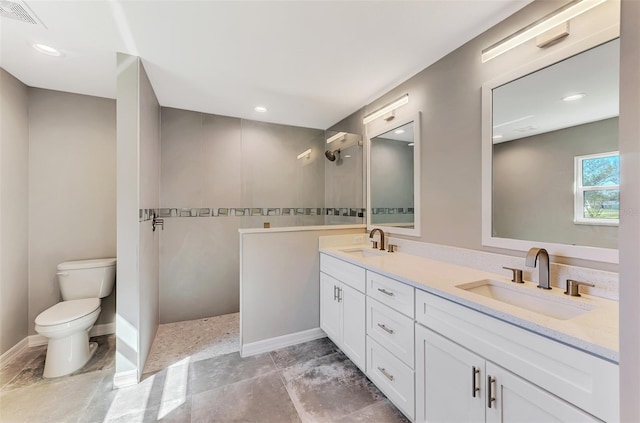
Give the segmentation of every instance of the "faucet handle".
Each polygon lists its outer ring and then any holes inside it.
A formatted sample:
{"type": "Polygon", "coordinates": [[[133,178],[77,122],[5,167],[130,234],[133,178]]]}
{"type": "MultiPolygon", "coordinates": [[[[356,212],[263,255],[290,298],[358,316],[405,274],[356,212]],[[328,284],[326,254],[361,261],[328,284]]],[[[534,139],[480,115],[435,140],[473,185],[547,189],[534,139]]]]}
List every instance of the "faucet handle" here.
{"type": "Polygon", "coordinates": [[[503,266],[502,268],[506,270],[511,270],[512,272],[512,280],[510,281],[517,283],[524,283],[523,278],[523,271],[522,269],[514,268],[503,266]]]}
{"type": "Polygon", "coordinates": [[[579,292],[579,286],[582,285],[586,286],[595,287],[595,285],[591,283],[584,282],[568,279],[566,281],[566,289],[564,293],[566,295],[577,297],[581,296],[579,292]]]}
{"type": "Polygon", "coordinates": [[[391,253],[396,252],[398,246],[394,244],[388,244],[388,249],[387,251],[391,253]]]}
{"type": "Polygon", "coordinates": [[[378,249],[378,241],[374,240],[370,241],[372,244],[372,248],[374,249],[378,249]]]}

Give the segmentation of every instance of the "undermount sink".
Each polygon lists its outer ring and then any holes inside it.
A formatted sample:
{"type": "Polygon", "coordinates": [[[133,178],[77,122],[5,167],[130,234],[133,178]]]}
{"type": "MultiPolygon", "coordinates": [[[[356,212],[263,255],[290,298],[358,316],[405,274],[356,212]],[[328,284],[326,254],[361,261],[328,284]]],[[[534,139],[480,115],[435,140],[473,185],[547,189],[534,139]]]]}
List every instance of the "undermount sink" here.
{"type": "Polygon", "coordinates": [[[531,311],[550,317],[561,320],[568,320],[593,310],[595,306],[581,302],[568,298],[562,298],[545,291],[536,292],[529,287],[488,279],[478,281],[455,286],[463,290],[531,311]]]}
{"type": "Polygon", "coordinates": [[[385,255],[387,254],[385,251],[377,250],[369,248],[363,247],[353,248],[342,249],[341,251],[350,255],[361,258],[365,258],[385,255]]]}

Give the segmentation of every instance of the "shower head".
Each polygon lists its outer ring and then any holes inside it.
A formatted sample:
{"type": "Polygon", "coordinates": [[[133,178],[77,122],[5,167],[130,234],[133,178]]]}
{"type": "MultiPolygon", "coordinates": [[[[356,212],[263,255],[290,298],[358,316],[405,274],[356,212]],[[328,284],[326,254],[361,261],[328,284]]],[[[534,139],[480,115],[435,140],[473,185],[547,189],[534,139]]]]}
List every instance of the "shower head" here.
{"type": "Polygon", "coordinates": [[[338,149],[333,151],[327,150],[325,153],[326,158],[330,161],[335,161],[337,157],[339,160],[340,149],[338,149]]]}

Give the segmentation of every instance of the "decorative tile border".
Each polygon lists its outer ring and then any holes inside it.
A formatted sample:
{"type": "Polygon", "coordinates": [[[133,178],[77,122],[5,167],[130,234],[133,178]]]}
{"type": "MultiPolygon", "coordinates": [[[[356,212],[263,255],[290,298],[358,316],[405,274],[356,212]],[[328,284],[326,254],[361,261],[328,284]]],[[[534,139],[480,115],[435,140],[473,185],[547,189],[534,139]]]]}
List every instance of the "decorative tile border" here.
{"type": "Polygon", "coordinates": [[[376,215],[387,214],[414,214],[414,208],[412,207],[398,207],[396,208],[373,208],[372,210],[372,214],[376,215]]]}
{"type": "Polygon", "coordinates": [[[364,217],[365,209],[361,208],[161,208],[157,209],[139,209],[139,221],[144,222],[152,219],[154,214],[161,218],[186,217],[224,217],[233,216],[237,217],[258,216],[327,216],[364,217]]]}

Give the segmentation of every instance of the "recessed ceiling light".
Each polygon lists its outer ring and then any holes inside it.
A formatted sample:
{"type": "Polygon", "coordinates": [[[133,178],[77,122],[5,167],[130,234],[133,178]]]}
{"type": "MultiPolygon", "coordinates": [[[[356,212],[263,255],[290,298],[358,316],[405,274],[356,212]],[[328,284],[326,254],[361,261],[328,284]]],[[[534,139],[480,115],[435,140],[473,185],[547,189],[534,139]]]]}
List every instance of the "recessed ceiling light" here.
{"type": "Polygon", "coordinates": [[[576,101],[581,99],[585,97],[587,95],[584,93],[579,93],[577,94],[569,95],[562,98],[563,101],[568,102],[576,101]]]}
{"type": "Polygon", "coordinates": [[[41,53],[46,55],[58,57],[62,55],[62,53],[58,50],[53,47],[44,44],[36,43],[31,46],[35,49],[35,50],[41,53]]]}
{"type": "Polygon", "coordinates": [[[393,133],[398,134],[403,134],[405,132],[404,129],[398,129],[393,133]]]}
{"type": "Polygon", "coordinates": [[[352,156],[350,155],[346,155],[342,157],[346,158],[350,158],[352,156]]]}
{"type": "Polygon", "coordinates": [[[408,143],[408,146],[412,147],[413,145],[414,147],[414,143],[412,142],[413,143],[408,143]]]}
{"type": "Polygon", "coordinates": [[[501,135],[497,134],[499,135],[495,135],[491,138],[494,140],[502,139],[503,137],[503,135],[501,135]]]}
{"type": "Polygon", "coordinates": [[[254,109],[256,112],[263,113],[267,112],[267,108],[263,106],[256,106],[254,109]]]}

